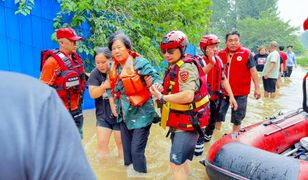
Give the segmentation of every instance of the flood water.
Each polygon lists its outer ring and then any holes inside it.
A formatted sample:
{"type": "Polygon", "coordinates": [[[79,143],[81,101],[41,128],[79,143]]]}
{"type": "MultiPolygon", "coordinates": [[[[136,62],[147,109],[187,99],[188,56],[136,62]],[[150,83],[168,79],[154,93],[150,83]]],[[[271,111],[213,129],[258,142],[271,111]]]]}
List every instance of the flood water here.
{"type": "MultiPolygon", "coordinates": [[[[120,179],[123,180],[127,179],[131,180],[138,179],[171,179],[171,170],[169,166],[170,139],[165,137],[166,133],[158,124],[153,124],[151,130],[146,151],[148,171],[147,175],[135,172],[131,166],[127,167],[124,166],[122,159],[117,158],[117,151],[113,136],[112,137],[109,147],[111,152],[109,156],[103,159],[97,155],[96,129],[95,110],[87,110],[85,112],[84,137],[83,142],[85,150],[91,165],[96,175],[98,180],[120,179]]],[[[290,79],[285,79],[282,84],[281,88],[277,90],[275,98],[271,99],[262,97],[259,101],[253,98],[253,90],[249,97],[246,117],[244,120],[242,126],[246,126],[262,120],[263,118],[275,115],[279,112],[285,113],[289,111],[299,109],[302,105],[302,80],[306,71],[300,68],[294,70],[290,79]]],[[[199,160],[204,159],[208,148],[213,143],[225,133],[231,132],[232,124],[229,122],[230,118],[230,110],[227,115],[227,120],[223,125],[221,132],[215,132],[212,141],[205,146],[205,151],[201,157],[195,157],[189,165],[190,170],[189,179],[193,180],[198,179],[208,179],[204,167],[199,162],[199,160]]]]}

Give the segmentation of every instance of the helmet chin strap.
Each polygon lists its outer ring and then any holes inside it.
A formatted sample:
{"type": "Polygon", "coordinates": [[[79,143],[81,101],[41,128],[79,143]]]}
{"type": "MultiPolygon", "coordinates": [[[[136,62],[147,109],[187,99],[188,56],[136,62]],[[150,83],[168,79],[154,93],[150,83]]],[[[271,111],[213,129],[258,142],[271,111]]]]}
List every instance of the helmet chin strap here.
{"type": "Polygon", "coordinates": [[[185,55],[186,47],[182,48],[179,48],[181,52],[183,58],[185,55]]]}

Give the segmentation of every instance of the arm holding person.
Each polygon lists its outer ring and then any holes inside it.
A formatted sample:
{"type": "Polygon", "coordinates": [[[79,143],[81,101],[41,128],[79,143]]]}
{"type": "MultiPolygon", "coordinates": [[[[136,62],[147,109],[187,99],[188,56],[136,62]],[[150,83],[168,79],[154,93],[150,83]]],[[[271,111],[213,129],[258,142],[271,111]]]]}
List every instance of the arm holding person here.
{"type": "Polygon", "coordinates": [[[99,97],[103,95],[106,91],[106,90],[110,88],[110,82],[111,81],[107,80],[103,82],[102,82],[100,86],[96,86],[90,85],[89,87],[89,91],[91,98],[93,98],[94,99],[99,97]]]}
{"type": "MultiPolygon", "coordinates": [[[[90,85],[89,87],[89,91],[91,98],[95,99],[96,98],[103,96],[104,93],[108,91],[108,89],[110,89],[111,88],[109,79],[105,80],[107,81],[102,82],[100,86],[96,86],[90,85]]],[[[116,106],[115,108],[114,98],[112,96],[108,96],[109,98],[109,102],[111,109],[112,112],[115,117],[117,117],[116,106]]]]}
{"type": "Polygon", "coordinates": [[[161,100],[173,103],[180,104],[184,104],[192,102],[194,97],[194,91],[192,90],[186,90],[173,94],[163,95],[160,90],[161,86],[160,84],[155,84],[150,87],[150,91],[154,97],[155,96],[158,100],[161,100]]]}

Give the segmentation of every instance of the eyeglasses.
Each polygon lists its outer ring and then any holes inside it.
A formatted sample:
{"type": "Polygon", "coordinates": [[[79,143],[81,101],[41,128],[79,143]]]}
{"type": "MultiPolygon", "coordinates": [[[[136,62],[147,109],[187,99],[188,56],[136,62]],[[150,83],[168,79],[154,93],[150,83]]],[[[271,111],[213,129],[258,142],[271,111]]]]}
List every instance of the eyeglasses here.
{"type": "Polygon", "coordinates": [[[177,48],[172,48],[174,49],[161,49],[162,54],[166,54],[164,53],[168,52],[168,54],[173,54],[176,49],[177,48]]]}

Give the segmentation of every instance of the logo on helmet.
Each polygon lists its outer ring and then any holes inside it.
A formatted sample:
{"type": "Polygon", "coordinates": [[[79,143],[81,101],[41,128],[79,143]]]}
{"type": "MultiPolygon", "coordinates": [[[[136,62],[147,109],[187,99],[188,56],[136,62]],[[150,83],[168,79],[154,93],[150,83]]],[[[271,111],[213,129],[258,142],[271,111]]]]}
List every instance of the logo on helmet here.
{"type": "Polygon", "coordinates": [[[186,35],[181,31],[172,31],[166,34],[165,34],[161,42],[160,47],[162,49],[170,49],[179,48],[183,51],[181,52],[185,52],[185,50],[188,45],[188,40],[186,35]]]}

